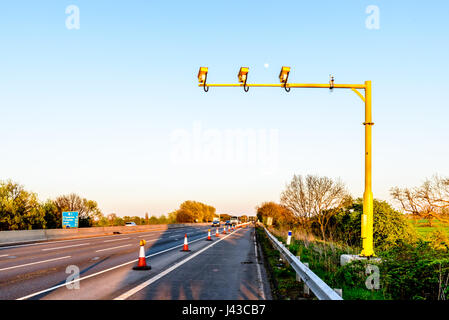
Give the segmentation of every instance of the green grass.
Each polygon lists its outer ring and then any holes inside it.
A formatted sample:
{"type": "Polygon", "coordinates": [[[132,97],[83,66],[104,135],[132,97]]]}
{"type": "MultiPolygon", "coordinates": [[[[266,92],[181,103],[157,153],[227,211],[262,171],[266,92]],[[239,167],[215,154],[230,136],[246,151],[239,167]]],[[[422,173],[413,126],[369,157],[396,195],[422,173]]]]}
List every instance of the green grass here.
{"type": "Polygon", "coordinates": [[[430,235],[434,232],[438,230],[440,230],[444,232],[448,237],[449,235],[449,224],[436,220],[432,220],[432,226],[430,226],[429,221],[426,219],[415,220],[413,219],[409,219],[409,221],[415,229],[417,232],[419,236],[420,236],[425,240],[429,239],[430,235]]]}

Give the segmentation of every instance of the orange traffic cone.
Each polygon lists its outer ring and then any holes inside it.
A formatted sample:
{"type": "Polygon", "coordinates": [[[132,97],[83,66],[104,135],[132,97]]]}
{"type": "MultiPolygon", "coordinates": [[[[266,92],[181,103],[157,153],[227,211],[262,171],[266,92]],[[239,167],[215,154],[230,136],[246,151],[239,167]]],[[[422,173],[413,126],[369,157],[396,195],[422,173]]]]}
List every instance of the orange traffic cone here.
{"type": "Polygon", "coordinates": [[[184,250],[180,250],[184,252],[189,252],[190,250],[188,248],[187,234],[185,234],[183,249],[184,250]]]}
{"type": "Polygon", "coordinates": [[[207,241],[212,241],[210,229],[208,229],[208,236],[206,240],[207,241]]]}
{"type": "Polygon", "coordinates": [[[140,243],[140,247],[138,265],[132,268],[135,270],[150,270],[151,268],[151,266],[147,266],[146,264],[145,251],[144,245],[145,247],[145,240],[141,240],[140,243]]]}
{"type": "Polygon", "coordinates": [[[215,235],[217,237],[219,237],[219,232],[218,227],[217,227],[215,235]]]}
{"type": "Polygon", "coordinates": [[[221,233],[226,234],[226,226],[225,228],[224,226],[223,231],[223,232],[221,233]]]}

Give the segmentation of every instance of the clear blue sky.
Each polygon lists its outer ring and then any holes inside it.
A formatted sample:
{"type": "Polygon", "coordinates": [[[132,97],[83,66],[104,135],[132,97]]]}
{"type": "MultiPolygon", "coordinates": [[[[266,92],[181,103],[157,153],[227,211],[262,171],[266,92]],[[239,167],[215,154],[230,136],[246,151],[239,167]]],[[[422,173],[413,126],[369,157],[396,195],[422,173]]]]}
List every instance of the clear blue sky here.
{"type": "MultiPolygon", "coordinates": [[[[327,82],[331,72],[339,83],[362,83],[366,80],[373,80],[373,184],[375,197],[388,200],[390,187],[419,185],[434,173],[449,177],[449,108],[447,97],[449,90],[449,27],[447,21],[448,1],[259,1],[16,1],[0,3],[0,180],[13,179],[38,194],[41,200],[72,192],[97,201],[105,214],[115,212],[121,215],[165,214],[177,208],[182,201],[192,199],[213,205],[222,213],[253,214],[255,206],[264,201],[279,201],[279,195],[293,174],[316,174],[342,178],[355,198],[363,194],[364,111],[362,101],[350,91],[308,89],[292,90],[289,94],[279,89],[252,89],[246,95],[242,89],[211,88],[207,94],[197,87],[196,75],[200,66],[209,66],[208,82],[235,82],[239,66],[250,66],[249,82],[277,82],[281,65],[291,66],[290,82],[327,82]],[[209,160],[174,161],[173,154],[177,147],[176,132],[187,132],[194,136],[195,126],[222,134],[229,130],[251,130],[276,133],[273,166],[268,172],[261,160],[232,163],[209,160]],[[74,4],[80,9],[80,29],[67,30],[65,9],[74,4]],[[380,9],[380,29],[366,29],[366,7],[374,4],[380,9]]],[[[189,151],[197,150],[190,144],[189,151]]]]}

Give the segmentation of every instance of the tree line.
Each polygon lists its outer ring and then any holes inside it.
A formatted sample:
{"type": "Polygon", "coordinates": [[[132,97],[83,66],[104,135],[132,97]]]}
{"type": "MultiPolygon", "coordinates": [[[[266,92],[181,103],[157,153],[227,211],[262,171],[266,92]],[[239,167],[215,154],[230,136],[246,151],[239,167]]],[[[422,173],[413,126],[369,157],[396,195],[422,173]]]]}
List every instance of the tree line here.
{"type": "MultiPolygon", "coordinates": [[[[0,181],[0,231],[13,230],[50,229],[62,228],[62,213],[66,211],[79,211],[79,227],[92,227],[123,226],[128,222],[133,222],[138,225],[206,222],[210,222],[215,218],[220,216],[222,222],[230,219],[232,215],[226,214],[217,215],[215,207],[199,202],[190,200],[183,202],[177,210],[166,215],[162,215],[158,217],[146,213],[144,218],[137,216],[127,216],[121,217],[114,213],[104,215],[99,208],[97,202],[93,200],[89,200],[74,193],[60,196],[55,199],[50,199],[43,202],[39,201],[37,194],[26,190],[22,185],[9,180],[7,181],[0,181]]],[[[249,219],[246,215],[239,217],[245,222],[249,219]]]]}
{"type": "MultiPolygon", "coordinates": [[[[416,187],[394,187],[389,190],[397,210],[387,201],[373,199],[374,223],[374,244],[376,255],[382,260],[378,265],[380,273],[380,292],[371,291],[371,297],[375,292],[386,299],[425,300],[447,300],[449,296],[449,238],[445,222],[449,222],[449,179],[435,175],[416,187]],[[432,221],[439,221],[429,233],[419,234],[410,222],[412,219],[426,219],[432,227],[432,221]]],[[[290,249],[294,255],[308,256],[311,266],[325,276],[326,282],[334,286],[356,288],[362,299],[366,288],[366,265],[371,262],[358,261],[339,267],[339,260],[341,253],[360,252],[361,244],[361,221],[363,210],[363,198],[352,199],[341,182],[328,177],[308,176],[294,176],[281,195],[279,203],[266,202],[256,207],[258,219],[266,224],[270,219],[273,223],[272,232],[285,235],[287,230],[292,230],[295,237],[290,249]]]]}
{"type": "Polygon", "coordinates": [[[79,211],[79,227],[87,227],[92,226],[95,220],[103,215],[98,207],[97,202],[83,198],[75,194],[62,195],[54,199],[50,199],[44,202],[39,201],[36,193],[25,190],[23,186],[17,183],[10,181],[0,181],[0,231],[9,230],[49,229],[62,227],[62,212],[67,211],[79,211]]]}
{"type": "MultiPolygon", "coordinates": [[[[360,246],[361,242],[360,232],[361,218],[363,211],[363,200],[359,198],[355,199],[349,194],[342,180],[314,175],[294,175],[281,194],[279,203],[271,202],[266,202],[256,207],[258,219],[266,224],[270,216],[275,227],[300,229],[303,233],[318,236],[323,240],[340,241],[352,246],[360,246]]],[[[403,212],[396,210],[388,202],[374,199],[374,241],[377,248],[388,248],[392,246],[398,241],[414,242],[417,237],[416,230],[408,223],[407,218],[424,219],[449,222],[449,179],[435,175],[430,179],[426,179],[422,185],[414,188],[401,188],[395,187],[390,190],[393,199],[403,212]]]]}

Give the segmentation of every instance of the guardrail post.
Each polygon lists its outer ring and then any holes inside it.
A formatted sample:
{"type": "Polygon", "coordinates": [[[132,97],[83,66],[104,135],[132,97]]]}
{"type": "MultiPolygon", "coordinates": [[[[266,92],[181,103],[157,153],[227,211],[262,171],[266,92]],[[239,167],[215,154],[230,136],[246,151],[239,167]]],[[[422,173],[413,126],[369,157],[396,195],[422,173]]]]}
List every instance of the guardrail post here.
{"type": "MultiPolygon", "coordinates": [[[[304,294],[309,295],[310,295],[310,289],[304,282],[303,288],[304,286],[304,294]]],[[[309,268],[309,263],[302,263],[308,268],[309,268]]]]}
{"type": "Polygon", "coordinates": [[[341,297],[342,297],[342,289],[338,289],[334,288],[333,290],[341,297]]]}
{"type": "Polygon", "coordinates": [[[290,268],[290,264],[288,260],[288,258],[287,260],[284,256],[284,262],[288,268],[289,266],[290,268]]]}
{"type": "MultiPolygon", "coordinates": [[[[296,280],[297,282],[301,282],[301,279],[298,273],[296,273],[296,280]]],[[[300,262],[300,256],[296,256],[296,257],[300,262]]]]}

